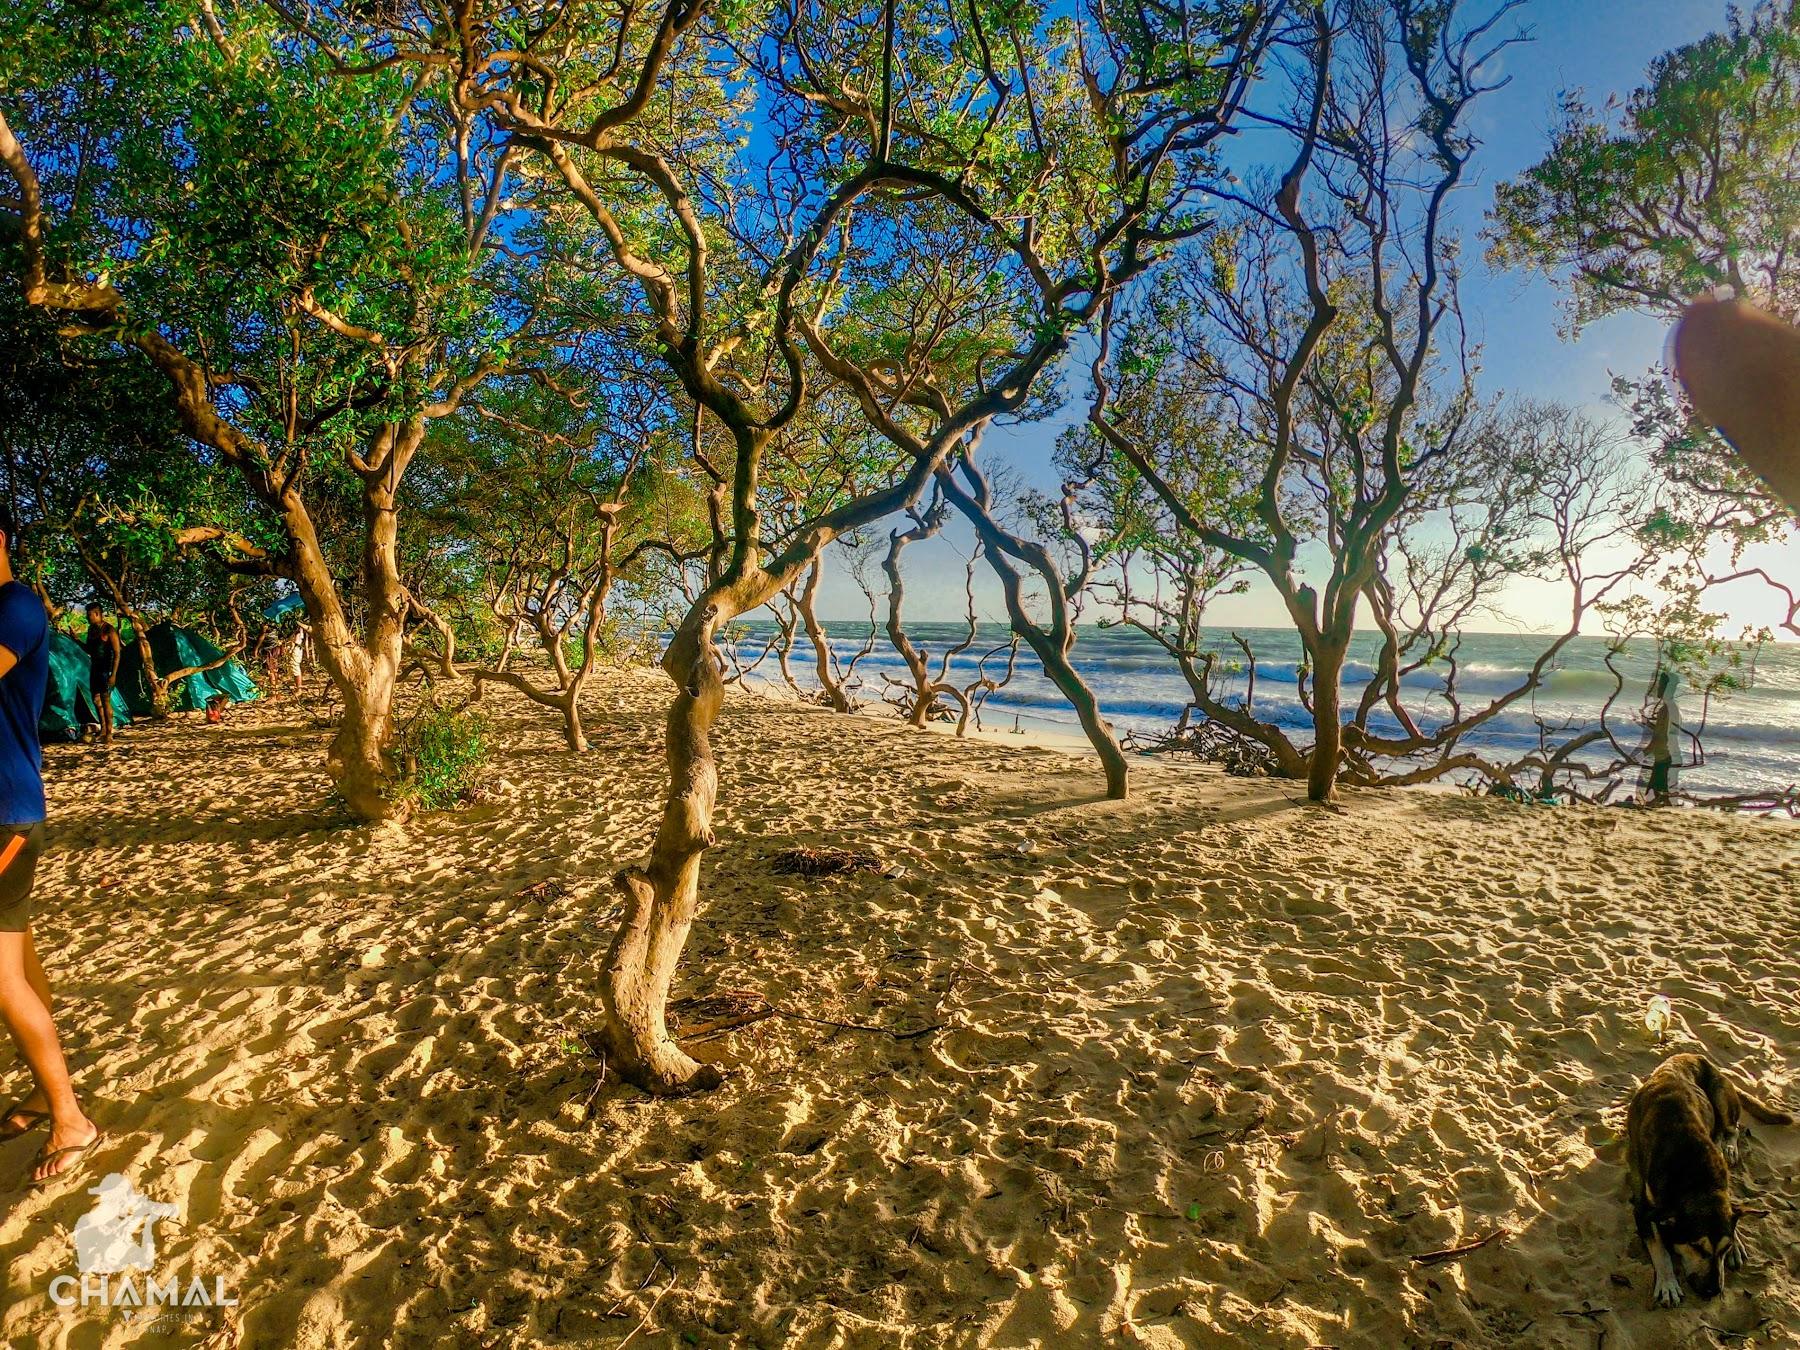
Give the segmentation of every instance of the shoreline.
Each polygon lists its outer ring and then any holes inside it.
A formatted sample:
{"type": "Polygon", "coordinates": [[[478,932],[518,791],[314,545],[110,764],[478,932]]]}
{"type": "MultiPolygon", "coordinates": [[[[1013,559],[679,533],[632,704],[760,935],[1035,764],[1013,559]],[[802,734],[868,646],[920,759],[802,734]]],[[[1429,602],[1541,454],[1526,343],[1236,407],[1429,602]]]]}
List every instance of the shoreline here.
{"type": "MultiPolygon", "coordinates": [[[[1082,732],[1040,723],[1015,729],[996,726],[970,727],[966,740],[988,744],[1041,749],[1096,761],[1098,754],[1082,732]]],[[[783,685],[745,682],[730,686],[750,698],[766,699],[774,705],[802,711],[815,710],[835,716],[848,716],[879,724],[905,727],[904,718],[878,699],[844,715],[795,693],[783,685]]],[[[1657,810],[1714,812],[1791,827],[1800,827],[1800,818],[1777,811],[1760,811],[1710,806],[1702,802],[1677,802],[1657,810]]],[[[1134,769],[1145,764],[1223,774],[1217,767],[1189,756],[1161,755],[1124,746],[1120,741],[1134,769]]],[[[1341,787],[1339,791],[1375,793],[1420,792],[1470,796],[1462,785],[1447,777],[1425,782],[1373,789],[1341,787]]],[[[958,739],[953,721],[931,721],[922,729],[954,741],[958,739]]],[[[1640,810],[1631,800],[1623,799],[1597,807],[1583,803],[1559,803],[1557,808],[1574,804],[1602,810],[1640,810]]],[[[1264,777],[1247,780],[1302,789],[1299,781],[1264,777]]]]}

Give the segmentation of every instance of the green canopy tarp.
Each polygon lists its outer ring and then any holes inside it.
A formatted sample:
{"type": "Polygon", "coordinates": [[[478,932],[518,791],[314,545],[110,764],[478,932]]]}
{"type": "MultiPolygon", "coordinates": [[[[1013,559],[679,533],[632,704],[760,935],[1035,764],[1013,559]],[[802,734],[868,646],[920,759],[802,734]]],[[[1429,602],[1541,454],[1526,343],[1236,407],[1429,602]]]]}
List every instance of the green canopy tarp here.
{"type": "MultiPolygon", "coordinates": [[[[258,699],[261,693],[235,658],[184,678],[171,693],[170,708],[176,711],[202,711],[213,694],[224,694],[232,703],[258,699]]],[[[151,627],[148,636],[157,671],[162,674],[185,668],[206,666],[221,659],[223,651],[199,633],[164,622],[151,627]]],[[[151,711],[150,689],[136,642],[126,643],[119,676],[119,691],[133,716],[148,716],[151,711]]]]}
{"type": "MultiPolygon", "coordinates": [[[[66,633],[53,629],[50,634],[49,675],[39,726],[40,737],[46,741],[79,739],[85,726],[97,725],[98,719],[89,689],[89,659],[83,647],[66,633]]],[[[115,725],[123,725],[131,721],[131,714],[116,688],[111,696],[115,725]]]]}

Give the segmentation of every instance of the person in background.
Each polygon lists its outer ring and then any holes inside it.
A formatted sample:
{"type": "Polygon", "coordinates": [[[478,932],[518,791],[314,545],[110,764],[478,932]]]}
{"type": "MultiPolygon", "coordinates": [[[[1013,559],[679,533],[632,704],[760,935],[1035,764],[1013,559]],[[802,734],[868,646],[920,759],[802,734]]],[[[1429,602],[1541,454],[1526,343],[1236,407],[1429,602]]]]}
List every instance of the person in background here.
{"type": "Polygon", "coordinates": [[[122,656],[122,643],[117,628],[107,621],[98,601],[89,603],[86,612],[88,627],[84,644],[89,660],[89,689],[99,721],[102,746],[111,746],[114,727],[112,695],[117,683],[122,656]]]}
{"type": "Polygon", "coordinates": [[[1648,732],[1643,761],[1649,769],[1641,799],[1648,805],[1667,806],[1672,802],[1679,757],[1680,720],[1677,700],[1681,679],[1678,672],[1660,664],[1652,678],[1646,705],[1645,722],[1648,732]]]}
{"type": "Polygon", "coordinates": [[[280,680],[285,653],[285,643],[278,640],[267,641],[263,649],[263,665],[266,687],[271,697],[279,696],[280,680]]]}
{"type": "Polygon", "coordinates": [[[20,1137],[48,1121],[49,1136],[37,1156],[31,1179],[40,1182],[77,1166],[104,1136],[79,1106],[52,1016],[52,993],[32,938],[33,885],[46,813],[37,727],[48,677],[49,619],[40,597],[15,578],[11,558],[18,535],[9,511],[0,505],[0,1016],[36,1081],[33,1090],[0,1115],[0,1139],[20,1137]]]}
{"type": "Polygon", "coordinates": [[[288,651],[289,674],[293,682],[293,691],[295,698],[301,694],[305,657],[309,635],[305,624],[299,624],[289,642],[288,651]]]}

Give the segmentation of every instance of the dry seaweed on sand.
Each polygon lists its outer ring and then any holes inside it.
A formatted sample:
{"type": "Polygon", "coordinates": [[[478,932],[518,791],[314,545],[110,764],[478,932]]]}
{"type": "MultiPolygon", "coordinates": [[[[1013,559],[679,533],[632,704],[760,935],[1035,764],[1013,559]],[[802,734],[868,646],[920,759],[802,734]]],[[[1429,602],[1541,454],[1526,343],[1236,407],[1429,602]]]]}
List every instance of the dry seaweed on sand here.
{"type": "Polygon", "coordinates": [[[880,875],[893,875],[897,869],[891,869],[874,855],[852,850],[828,847],[818,848],[801,846],[784,850],[776,854],[771,863],[771,870],[777,874],[813,877],[868,873],[880,875]]]}

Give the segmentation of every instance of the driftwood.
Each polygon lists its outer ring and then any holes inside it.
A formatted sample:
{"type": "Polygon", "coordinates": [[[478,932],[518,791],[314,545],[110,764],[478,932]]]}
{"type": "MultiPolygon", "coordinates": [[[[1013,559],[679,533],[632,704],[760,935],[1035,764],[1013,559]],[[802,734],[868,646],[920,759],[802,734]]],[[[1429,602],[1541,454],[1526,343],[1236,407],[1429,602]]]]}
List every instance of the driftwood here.
{"type": "Polygon", "coordinates": [[[1127,733],[1124,742],[1128,749],[1145,754],[1188,754],[1206,763],[1218,764],[1227,775],[1249,777],[1280,776],[1275,756],[1265,745],[1229,724],[1206,717],[1190,722],[1191,707],[1176,727],[1161,734],[1127,733]]]}

